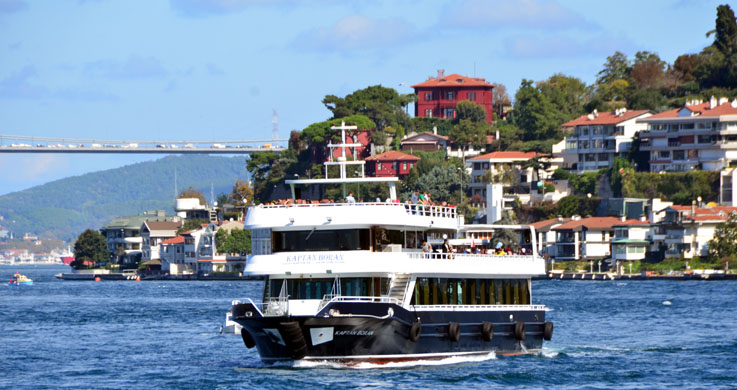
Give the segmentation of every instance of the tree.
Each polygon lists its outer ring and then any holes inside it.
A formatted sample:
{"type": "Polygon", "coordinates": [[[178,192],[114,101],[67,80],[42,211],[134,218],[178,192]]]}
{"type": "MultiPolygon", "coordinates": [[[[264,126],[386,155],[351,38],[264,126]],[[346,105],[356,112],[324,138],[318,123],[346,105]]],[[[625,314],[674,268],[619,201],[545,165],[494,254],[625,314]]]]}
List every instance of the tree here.
{"type": "Polygon", "coordinates": [[[717,7],[717,14],[715,34],[714,47],[723,53],[727,57],[737,53],[737,23],[735,19],[735,14],[729,5],[721,5],[717,7]]]}
{"type": "Polygon", "coordinates": [[[546,97],[552,104],[557,114],[557,120],[562,123],[578,117],[585,112],[584,106],[591,98],[591,92],[585,83],[578,78],[561,74],[555,74],[547,80],[537,83],[537,87],[542,95],[546,97]]]}
{"type": "Polygon", "coordinates": [[[90,263],[94,264],[101,263],[109,259],[110,255],[108,251],[105,238],[99,231],[88,229],[79,235],[74,245],[74,251],[75,259],[70,265],[75,269],[86,268],[86,263],[90,263]]]}
{"type": "Polygon", "coordinates": [[[605,84],[609,84],[617,80],[624,80],[628,79],[630,68],[630,63],[626,55],[618,51],[616,51],[612,56],[608,56],[604,65],[604,67],[598,74],[596,83],[600,85],[605,84]]]}
{"type": "MultiPolygon", "coordinates": [[[[519,247],[519,233],[510,229],[499,229],[494,232],[491,242],[495,248],[500,241],[503,247],[505,248],[509,247],[516,251],[519,247]]],[[[516,224],[519,223],[510,210],[503,211],[501,219],[498,221],[494,221],[491,223],[507,225],[516,224]]]]}
{"type": "Polygon", "coordinates": [[[468,120],[472,122],[481,123],[485,123],[487,118],[486,112],[484,108],[479,104],[472,102],[468,100],[464,100],[457,103],[455,108],[456,116],[452,121],[455,125],[456,124],[463,120],[468,120]]]}
{"type": "Polygon", "coordinates": [[[235,228],[232,229],[227,241],[227,246],[229,253],[233,253],[241,255],[247,255],[251,250],[251,234],[250,230],[246,230],[235,228]]]}
{"type": "Polygon", "coordinates": [[[657,54],[646,51],[640,51],[635,54],[634,61],[629,73],[630,78],[637,89],[658,88],[663,85],[665,73],[668,66],[666,62],[660,59],[657,54]]]}
{"type": "Polygon", "coordinates": [[[562,123],[549,99],[545,96],[534,86],[532,81],[523,79],[520,87],[515,96],[515,104],[514,109],[511,114],[512,118],[512,123],[522,130],[522,139],[525,141],[557,138],[559,128],[562,123]]]}
{"type": "Polygon", "coordinates": [[[465,157],[465,150],[467,150],[468,145],[472,145],[476,148],[482,148],[486,141],[486,134],[487,124],[484,122],[475,122],[468,119],[464,119],[453,126],[449,135],[451,142],[459,147],[463,151],[465,157]]]}
{"type": "Polygon", "coordinates": [[[717,225],[712,239],[708,243],[708,251],[709,255],[712,259],[719,260],[726,257],[733,259],[737,256],[737,214],[731,213],[729,216],[728,220],[717,225]]]}
{"type": "Polygon", "coordinates": [[[399,124],[407,128],[410,124],[409,115],[404,111],[408,104],[414,101],[414,94],[404,95],[400,95],[396,90],[378,85],[374,85],[354,92],[343,98],[338,97],[334,95],[327,95],[322,102],[333,114],[333,119],[360,114],[368,117],[375,123],[378,130],[382,130],[389,125],[396,128],[399,124]]]}
{"type": "Polygon", "coordinates": [[[465,171],[454,165],[438,166],[433,168],[427,173],[419,177],[416,184],[417,189],[421,192],[426,192],[431,194],[431,199],[436,202],[451,201],[451,194],[461,189],[461,179],[464,183],[468,183],[469,178],[465,171]]]}
{"type": "Polygon", "coordinates": [[[215,243],[218,253],[223,254],[227,254],[231,252],[229,244],[230,235],[226,229],[221,228],[216,231],[215,236],[215,243]]]}
{"type": "Polygon", "coordinates": [[[244,206],[253,203],[253,199],[254,193],[250,186],[248,182],[240,180],[236,180],[229,198],[233,200],[235,205],[244,206]]]}
{"type": "Polygon", "coordinates": [[[219,206],[232,203],[231,202],[231,198],[230,200],[229,196],[224,193],[220,193],[216,198],[216,201],[219,206]]]}
{"type": "Polygon", "coordinates": [[[202,192],[194,189],[193,187],[190,187],[180,192],[179,197],[180,198],[195,198],[199,199],[199,204],[202,205],[206,205],[207,203],[206,199],[202,192]]]}

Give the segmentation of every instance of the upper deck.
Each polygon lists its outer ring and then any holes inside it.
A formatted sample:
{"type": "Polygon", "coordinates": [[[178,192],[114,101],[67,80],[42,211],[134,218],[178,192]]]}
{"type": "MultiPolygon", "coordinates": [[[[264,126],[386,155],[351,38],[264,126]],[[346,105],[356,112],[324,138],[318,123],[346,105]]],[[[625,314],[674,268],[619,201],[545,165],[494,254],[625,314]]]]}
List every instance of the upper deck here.
{"type": "Polygon", "coordinates": [[[456,208],[451,206],[427,206],[398,203],[369,202],[365,203],[319,203],[276,205],[260,205],[249,209],[245,223],[245,229],[271,229],[275,231],[285,231],[289,230],[357,228],[375,226],[397,227],[417,230],[444,229],[457,231],[460,225],[456,208]]]}

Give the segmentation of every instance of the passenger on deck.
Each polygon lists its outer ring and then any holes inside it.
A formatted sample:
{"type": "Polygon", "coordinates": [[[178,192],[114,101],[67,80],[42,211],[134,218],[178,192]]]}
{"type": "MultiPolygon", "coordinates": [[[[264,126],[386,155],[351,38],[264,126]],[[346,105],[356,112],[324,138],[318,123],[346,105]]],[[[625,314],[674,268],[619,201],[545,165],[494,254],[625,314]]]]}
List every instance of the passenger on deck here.
{"type": "Polygon", "coordinates": [[[353,204],[355,203],[355,199],[352,192],[351,192],[346,196],[345,201],[346,203],[353,204]]]}

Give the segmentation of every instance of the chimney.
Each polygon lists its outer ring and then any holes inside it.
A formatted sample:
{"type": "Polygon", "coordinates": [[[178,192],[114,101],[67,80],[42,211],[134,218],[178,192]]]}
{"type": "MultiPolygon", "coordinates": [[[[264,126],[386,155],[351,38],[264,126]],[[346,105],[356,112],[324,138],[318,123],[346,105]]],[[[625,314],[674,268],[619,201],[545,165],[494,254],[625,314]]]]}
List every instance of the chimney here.
{"type": "Polygon", "coordinates": [[[729,99],[726,97],[721,97],[720,99],[719,97],[718,105],[720,105],[720,106],[725,103],[729,102],[729,99]]]}
{"type": "Polygon", "coordinates": [[[626,216],[624,215],[623,215],[620,217],[620,221],[623,222],[627,221],[626,220],[626,216]]]}
{"type": "Polygon", "coordinates": [[[574,221],[577,221],[581,219],[581,216],[579,215],[573,215],[571,219],[574,221]]]}
{"type": "Polygon", "coordinates": [[[640,218],[640,221],[644,221],[643,222],[647,221],[647,217],[644,215],[643,214],[640,218]]]}
{"type": "Polygon", "coordinates": [[[714,109],[717,105],[717,99],[713,96],[711,96],[711,98],[709,102],[709,107],[710,109],[714,109]]]}
{"type": "Polygon", "coordinates": [[[433,126],[433,134],[436,135],[437,135],[437,126],[433,126]]]}
{"type": "Polygon", "coordinates": [[[444,69],[438,69],[437,72],[437,78],[440,79],[444,77],[444,69]]]}
{"type": "Polygon", "coordinates": [[[593,113],[593,115],[595,118],[598,117],[598,110],[596,109],[594,109],[592,115],[593,113]]]}
{"type": "Polygon", "coordinates": [[[562,215],[557,215],[557,220],[559,221],[563,221],[563,219],[562,215]]]}
{"type": "Polygon", "coordinates": [[[737,98],[735,98],[731,103],[731,105],[733,108],[737,108],[737,98]]]}

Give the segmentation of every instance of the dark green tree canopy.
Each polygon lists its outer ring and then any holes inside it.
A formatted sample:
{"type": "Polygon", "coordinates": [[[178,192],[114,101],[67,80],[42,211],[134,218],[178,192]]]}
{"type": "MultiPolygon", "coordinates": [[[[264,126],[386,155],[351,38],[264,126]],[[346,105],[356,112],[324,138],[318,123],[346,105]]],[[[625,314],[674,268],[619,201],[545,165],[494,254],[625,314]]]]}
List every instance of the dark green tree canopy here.
{"type": "Polygon", "coordinates": [[[597,84],[609,84],[617,80],[625,80],[629,78],[630,63],[626,55],[621,52],[617,51],[611,56],[607,57],[603,69],[598,73],[597,84]]]}
{"type": "Polygon", "coordinates": [[[89,262],[95,264],[104,262],[108,260],[110,256],[110,252],[108,252],[105,238],[100,232],[91,229],[87,229],[78,237],[74,245],[74,251],[75,259],[71,265],[74,269],[85,268],[85,262],[89,262]]]}
{"type": "Polygon", "coordinates": [[[404,111],[406,106],[415,100],[414,94],[404,95],[400,95],[396,90],[378,85],[374,85],[354,92],[343,98],[338,97],[334,95],[327,95],[322,102],[333,113],[333,119],[351,116],[359,114],[369,118],[375,123],[377,130],[382,130],[388,126],[396,128],[400,126],[407,127],[410,123],[408,114],[404,111]]]}

